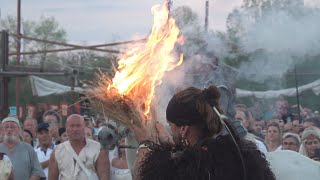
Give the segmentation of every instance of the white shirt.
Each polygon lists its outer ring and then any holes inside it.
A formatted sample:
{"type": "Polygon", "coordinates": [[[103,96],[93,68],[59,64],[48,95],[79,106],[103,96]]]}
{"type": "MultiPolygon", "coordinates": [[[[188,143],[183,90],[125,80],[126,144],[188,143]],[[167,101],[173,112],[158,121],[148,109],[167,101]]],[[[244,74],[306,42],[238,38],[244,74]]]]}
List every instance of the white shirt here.
{"type": "MultiPolygon", "coordinates": [[[[42,149],[44,148],[39,147],[35,148],[35,151],[39,160],[40,163],[44,162],[50,159],[50,156],[55,146],[54,144],[51,144],[49,148],[46,150],[42,149]]],[[[43,170],[43,171],[48,179],[48,167],[44,169],[43,170]]]]}
{"type": "Polygon", "coordinates": [[[255,143],[259,150],[265,154],[268,152],[268,151],[264,143],[259,140],[255,139],[255,143]]]}

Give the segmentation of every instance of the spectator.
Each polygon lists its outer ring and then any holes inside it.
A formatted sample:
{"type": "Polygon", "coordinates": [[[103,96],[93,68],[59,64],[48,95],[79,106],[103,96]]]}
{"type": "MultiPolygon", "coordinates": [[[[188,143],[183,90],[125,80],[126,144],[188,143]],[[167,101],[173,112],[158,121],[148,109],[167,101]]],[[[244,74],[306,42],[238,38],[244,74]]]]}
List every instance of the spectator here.
{"type": "Polygon", "coordinates": [[[30,118],[26,118],[24,122],[23,123],[23,129],[26,130],[30,131],[32,134],[33,140],[33,144],[35,148],[38,144],[37,135],[37,123],[36,119],[30,118]]]}
{"type": "Polygon", "coordinates": [[[247,129],[250,127],[250,121],[248,111],[246,109],[245,105],[238,105],[240,104],[236,105],[236,109],[235,107],[236,111],[235,120],[237,120],[241,122],[243,126],[247,129]]]}
{"type": "Polygon", "coordinates": [[[282,120],[283,122],[287,122],[287,118],[290,116],[289,111],[289,105],[287,100],[282,97],[278,97],[280,98],[277,100],[275,104],[276,110],[275,115],[274,113],[274,117],[278,117],[277,118],[282,120]]]}
{"type": "Polygon", "coordinates": [[[50,135],[49,134],[49,124],[47,123],[42,123],[40,124],[39,124],[37,132],[39,141],[39,145],[37,146],[35,150],[41,166],[46,177],[48,178],[48,169],[50,156],[55,146],[52,142],[52,139],[50,135]]]}
{"type": "Polygon", "coordinates": [[[60,141],[56,144],[59,144],[69,140],[68,136],[66,132],[65,128],[59,128],[59,133],[60,141]]]}
{"type": "Polygon", "coordinates": [[[282,150],[291,150],[297,152],[299,151],[300,144],[301,142],[300,137],[296,134],[288,132],[289,133],[285,133],[282,138],[282,150]]]}
{"type": "MultiPolygon", "coordinates": [[[[126,153],[124,148],[119,148],[121,147],[117,146],[118,157],[112,159],[111,164],[111,180],[130,180],[132,179],[130,170],[128,167],[128,166],[126,158],[126,153]]],[[[123,140],[122,138],[119,144],[120,146],[124,146],[125,144],[124,138],[123,140]]]]}
{"type": "Polygon", "coordinates": [[[33,148],[34,146],[33,141],[33,137],[32,133],[28,130],[24,130],[22,135],[24,136],[22,138],[25,143],[30,144],[33,148]]]}
{"type": "Polygon", "coordinates": [[[13,166],[13,172],[15,180],[36,179],[40,179],[41,177],[45,177],[39,162],[36,154],[34,150],[30,145],[23,142],[20,142],[19,137],[21,130],[20,124],[18,119],[14,117],[6,117],[2,122],[4,130],[4,142],[0,144],[0,152],[3,152],[7,154],[11,161],[13,166]]]}
{"type": "Polygon", "coordinates": [[[88,128],[90,127],[85,127],[85,137],[93,140],[93,134],[92,129],[88,128]]]}
{"type": "Polygon", "coordinates": [[[60,119],[61,119],[57,112],[53,110],[48,110],[50,111],[46,111],[43,116],[43,122],[48,123],[50,127],[49,130],[49,132],[51,136],[53,139],[53,143],[55,144],[60,141],[59,132],[60,123],[60,119]]]}
{"type": "Polygon", "coordinates": [[[279,124],[275,122],[273,122],[267,126],[267,133],[265,138],[265,142],[267,146],[268,151],[271,152],[279,150],[281,150],[281,139],[282,135],[281,134],[281,130],[279,124]]]}
{"type": "MultiPolygon", "coordinates": [[[[245,105],[241,104],[237,104],[239,105],[236,105],[236,113],[235,118],[236,120],[241,122],[247,131],[250,126],[250,118],[251,114],[247,111],[245,105]]],[[[263,142],[263,139],[253,134],[249,133],[247,133],[245,137],[246,139],[251,141],[256,144],[258,148],[261,152],[266,153],[267,151],[266,147],[263,142]]],[[[250,131],[251,133],[251,130],[250,131]]]]}
{"type": "Polygon", "coordinates": [[[109,170],[110,164],[108,160],[107,151],[102,149],[99,143],[90,139],[85,138],[85,125],[83,117],[76,114],[68,116],[66,124],[66,129],[69,139],[69,140],[57,146],[51,155],[50,159],[49,168],[49,180],[58,180],[60,175],[60,180],[73,179],[81,180],[84,179],[94,180],[98,179],[103,180],[109,179],[109,170]]]}
{"type": "Polygon", "coordinates": [[[284,124],[284,132],[283,130],[284,133],[291,132],[292,132],[293,125],[292,122],[286,122],[288,123],[284,124]]]}
{"type": "Polygon", "coordinates": [[[93,129],[93,124],[91,118],[87,116],[83,116],[85,120],[85,126],[91,129],[93,129]]]}
{"type": "Polygon", "coordinates": [[[281,119],[275,118],[271,118],[273,119],[268,120],[268,124],[275,123],[277,123],[279,126],[282,132],[284,130],[284,126],[285,124],[283,120],[281,119]]]}
{"type": "Polygon", "coordinates": [[[320,149],[320,131],[317,127],[311,126],[309,128],[305,129],[302,135],[302,143],[298,152],[312,159],[316,158],[315,157],[315,151],[316,149],[320,149]]]}
{"type": "Polygon", "coordinates": [[[264,120],[254,120],[250,129],[251,129],[253,134],[263,139],[264,139],[264,136],[262,132],[264,128],[265,124],[264,120]]]}
{"type": "Polygon", "coordinates": [[[319,126],[318,119],[314,117],[310,117],[312,118],[308,118],[303,121],[303,128],[306,129],[311,126],[314,126],[319,128],[319,126]]]}
{"type": "Polygon", "coordinates": [[[300,122],[298,118],[295,118],[292,122],[292,132],[298,134],[299,134],[301,128],[302,130],[303,128],[303,127],[300,122]]]}

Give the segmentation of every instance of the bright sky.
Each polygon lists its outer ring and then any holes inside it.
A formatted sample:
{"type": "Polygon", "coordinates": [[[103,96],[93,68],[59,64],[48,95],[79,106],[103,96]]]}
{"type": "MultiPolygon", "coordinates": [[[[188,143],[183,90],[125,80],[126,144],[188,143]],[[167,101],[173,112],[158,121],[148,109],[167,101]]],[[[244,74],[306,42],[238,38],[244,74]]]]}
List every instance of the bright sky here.
{"type": "MultiPolygon", "coordinates": [[[[113,40],[128,40],[140,37],[145,37],[149,31],[152,25],[152,20],[151,7],[156,4],[163,4],[166,0],[89,0],[21,0],[22,4],[22,19],[38,20],[41,15],[48,16],[54,16],[59,23],[67,32],[69,41],[76,42],[85,42],[94,43],[109,42],[113,40]]],[[[209,29],[224,31],[226,29],[225,22],[228,15],[234,8],[241,6],[242,0],[210,0],[209,17],[209,29]]],[[[199,15],[201,22],[204,22],[204,12],[205,0],[173,0],[173,6],[176,7],[183,5],[188,5],[199,15]]],[[[16,8],[17,0],[0,0],[1,18],[10,15],[16,16],[16,8]]],[[[314,2],[319,0],[304,0],[314,2]]]]}
{"type": "MultiPolygon", "coordinates": [[[[153,5],[166,2],[163,0],[89,0],[21,0],[22,4],[21,13],[23,19],[38,20],[41,15],[48,16],[54,16],[59,23],[67,32],[68,36],[68,40],[75,42],[108,42],[114,40],[129,40],[138,37],[143,37],[147,35],[152,25],[153,18],[150,10],[153,5]]],[[[216,30],[225,30],[225,21],[228,14],[235,7],[240,5],[242,0],[210,0],[209,19],[209,28],[216,30]]],[[[199,15],[201,22],[204,22],[204,12],[205,0],[173,0],[173,7],[177,7],[183,5],[188,5],[199,15]]],[[[0,0],[1,16],[2,18],[8,15],[16,16],[16,8],[17,0],[0,0]]]]}

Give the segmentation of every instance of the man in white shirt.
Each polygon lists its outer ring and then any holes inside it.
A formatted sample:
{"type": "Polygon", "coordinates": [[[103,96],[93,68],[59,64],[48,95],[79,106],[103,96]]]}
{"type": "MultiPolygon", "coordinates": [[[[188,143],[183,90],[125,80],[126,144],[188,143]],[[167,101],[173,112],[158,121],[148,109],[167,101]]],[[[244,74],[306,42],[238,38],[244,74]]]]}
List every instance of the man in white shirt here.
{"type": "Polygon", "coordinates": [[[35,149],[36,152],[40,163],[43,170],[47,178],[48,178],[48,169],[50,156],[55,146],[52,141],[52,139],[49,133],[49,124],[47,123],[42,123],[38,126],[37,135],[37,136],[39,140],[39,144],[35,149]]]}

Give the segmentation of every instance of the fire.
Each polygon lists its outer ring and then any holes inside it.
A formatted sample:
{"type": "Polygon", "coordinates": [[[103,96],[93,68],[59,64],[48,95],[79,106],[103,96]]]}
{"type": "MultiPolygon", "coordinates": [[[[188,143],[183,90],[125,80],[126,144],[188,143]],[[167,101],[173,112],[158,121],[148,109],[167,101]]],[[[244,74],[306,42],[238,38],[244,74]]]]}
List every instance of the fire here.
{"type": "Polygon", "coordinates": [[[140,111],[146,116],[148,116],[153,96],[154,96],[156,86],[161,84],[161,80],[165,72],[173,69],[181,64],[183,60],[182,54],[179,60],[172,54],[175,45],[179,39],[179,28],[177,27],[173,18],[169,17],[169,13],[167,4],[162,6],[158,5],[152,7],[152,12],[154,16],[154,23],[151,34],[149,36],[146,43],[127,52],[123,56],[119,57],[118,66],[114,77],[108,88],[108,93],[112,89],[116,89],[118,94],[125,96],[133,101],[136,107],[140,111]]]}

